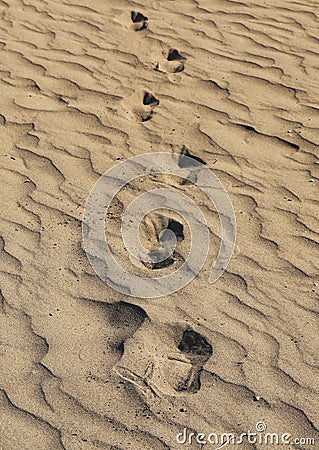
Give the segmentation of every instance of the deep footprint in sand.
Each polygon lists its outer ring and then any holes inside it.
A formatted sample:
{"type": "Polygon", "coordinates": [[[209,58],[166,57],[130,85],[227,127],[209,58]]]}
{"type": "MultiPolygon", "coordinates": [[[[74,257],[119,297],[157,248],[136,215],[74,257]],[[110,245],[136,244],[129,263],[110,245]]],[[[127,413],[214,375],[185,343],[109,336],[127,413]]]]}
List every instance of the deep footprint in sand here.
{"type": "MultiPolygon", "coordinates": [[[[168,267],[176,262],[183,262],[185,261],[182,255],[181,255],[176,251],[175,250],[171,256],[162,261],[153,263],[150,268],[153,270],[155,270],[168,267]]],[[[169,221],[166,229],[174,232],[177,242],[181,242],[184,238],[184,226],[179,222],[173,219],[169,219],[169,221]]],[[[150,253],[152,256],[157,252],[155,251],[150,253]]],[[[159,257],[161,257],[160,252],[161,251],[156,251],[159,253],[159,257]]],[[[147,262],[145,265],[147,266],[147,262]]]]}
{"type": "Polygon", "coordinates": [[[182,56],[177,49],[171,48],[170,49],[163,51],[163,55],[164,59],[160,62],[157,64],[156,68],[161,71],[163,72],[176,73],[181,72],[184,70],[185,66],[186,57],[182,56]]]}
{"type": "Polygon", "coordinates": [[[129,97],[123,100],[123,104],[124,108],[129,115],[133,118],[141,122],[145,122],[151,119],[155,114],[154,109],[158,106],[160,102],[151,92],[144,90],[138,90],[129,97]]]}
{"type": "Polygon", "coordinates": [[[134,11],[132,11],[131,14],[131,21],[133,22],[132,27],[134,31],[140,31],[148,27],[148,17],[144,16],[142,13],[134,11]]]}
{"type": "Polygon", "coordinates": [[[140,108],[136,109],[136,113],[142,122],[145,122],[149,120],[154,116],[155,112],[154,113],[154,108],[159,105],[160,101],[152,94],[149,92],[145,91],[143,95],[143,108],[140,108]]]}
{"type": "Polygon", "coordinates": [[[200,375],[204,365],[213,353],[213,349],[205,337],[188,326],[185,330],[179,325],[170,325],[155,323],[147,318],[134,335],[124,342],[124,352],[122,357],[114,367],[115,372],[119,375],[133,383],[147,397],[167,395],[173,396],[195,394],[200,388],[200,375]]]}
{"type": "Polygon", "coordinates": [[[133,265],[144,270],[146,268],[153,271],[169,268],[171,265],[174,271],[180,268],[185,262],[185,258],[183,255],[188,254],[188,250],[187,238],[185,241],[185,230],[185,226],[178,219],[178,215],[174,218],[167,212],[160,211],[145,216],[140,225],[139,233],[141,241],[150,260],[145,260],[141,257],[128,256],[133,265]]]}
{"type": "Polygon", "coordinates": [[[175,219],[159,215],[158,220],[153,222],[154,230],[157,237],[157,243],[161,243],[161,248],[149,252],[149,256],[153,259],[153,263],[143,262],[144,266],[152,270],[156,270],[166,268],[176,263],[178,264],[186,262],[181,254],[175,250],[172,251],[170,240],[170,233],[166,234],[167,231],[174,232],[176,243],[184,241],[184,225],[175,219]]]}

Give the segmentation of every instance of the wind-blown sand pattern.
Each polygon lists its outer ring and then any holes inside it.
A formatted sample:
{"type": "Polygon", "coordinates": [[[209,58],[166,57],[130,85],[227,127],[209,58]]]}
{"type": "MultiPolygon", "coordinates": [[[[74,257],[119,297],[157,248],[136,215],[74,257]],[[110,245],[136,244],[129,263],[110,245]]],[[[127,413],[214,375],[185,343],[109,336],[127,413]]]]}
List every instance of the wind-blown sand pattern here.
{"type": "MultiPolygon", "coordinates": [[[[270,431],[317,439],[315,445],[286,445],[286,450],[319,448],[318,356],[319,240],[318,194],[319,174],[318,1],[254,0],[107,1],[0,1],[0,115],[2,204],[1,213],[1,450],[180,449],[217,448],[213,445],[177,444],[176,435],[185,429],[205,433],[246,432],[262,420],[270,431]],[[237,221],[236,251],[224,275],[214,285],[207,282],[219,243],[219,222],[215,210],[203,193],[168,176],[133,184],[112,206],[107,230],[120,263],[128,268],[132,265],[122,245],[119,226],[122,212],[135,195],[150,187],[173,186],[193,196],[204,212],[212,232],[211,253],[202,272],[184,290],[157,300],[138,299],[115,292],[100,280],[93,271],[82,248],[81,219],[86,198],[100,175],[119,161],[138,154],[161,151],[190,154],[202,159],[222,181],[234,204],[237,221]]],[[[147,218],[142,233],[151,241],[176,216],[164,213],[147,218]]],[[[188,230],[185,226],[177,248],[181,259],[188,244],[188,230]]],[[[245,442],[239,449],[279,448],[245,442]]],[[[168,268],[134,268],[150,272],[171,270],[178,258],[168,268]]]]}

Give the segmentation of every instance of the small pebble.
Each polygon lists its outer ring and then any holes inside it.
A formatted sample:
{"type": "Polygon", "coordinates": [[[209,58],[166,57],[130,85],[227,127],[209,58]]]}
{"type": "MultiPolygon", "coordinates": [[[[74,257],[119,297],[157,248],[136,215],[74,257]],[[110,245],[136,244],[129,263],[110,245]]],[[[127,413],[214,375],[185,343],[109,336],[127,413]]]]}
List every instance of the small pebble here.
{"type": "Polygon", "coordinates": [[[314,286],[318,286],[318,282],[317,284],[315,281],[314,286]]]}

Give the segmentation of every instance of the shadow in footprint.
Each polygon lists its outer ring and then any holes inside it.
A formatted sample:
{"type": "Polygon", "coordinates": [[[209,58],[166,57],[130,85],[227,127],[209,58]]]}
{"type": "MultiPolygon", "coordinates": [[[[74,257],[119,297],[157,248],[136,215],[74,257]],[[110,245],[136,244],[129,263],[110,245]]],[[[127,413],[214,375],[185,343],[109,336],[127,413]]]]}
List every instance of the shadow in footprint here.
{"type": "Polygon", "coordinates": [[[174,61],[178,60],[179,61],[186,60],[186,58],[180,55],[180,54],[177,49],[169,49],[167,59],[169,61],[174,61]]]}
{"type": "Polygon", "coordinates": [[[143,101],[143,105],[158,106],[160,102],[159,101],[157,98],[150,93],[149,92],[145,92],[144,94],[143,101]]]}
{"type": "Polygon", "coordinates": [[[198,166],[201,164],[207,165],[205,161],[199,157],[191,154],[191,153],[187,148],[186,146],[183,146],[179,157],[178,164],[180,168],[185,168],[194,166],[198,166]],[[190,157],[193,161],[189,160],[190,157]]]}
{"type": "Polygon", "coordinates": [[[200,378],[200,374],[203,368],[203,366],[213,353],[213,349],[204,336],[196,332],[192,328],[187,328],[184,332],[181,340],[178,346],[178,350],[190,361],[193,367],[192,376],[186,379],[178,385],[178,391],[187,391],[195,394],[201,387],[200,378]]]}
{"type": "Polygon", "coordinates": [[[150,112],[152,113],[142,115],[141,117],[141,121],[144,122],[146,122],[152,119],[153,116],[153,112],[150,112]]]}
{"type": "Polygon", "coordinates": [[[100,302],[95,302],[91,305],[101,317],[105,317],[107,323],[112,331],[110,334],[112,337],[108,343],[110,350],[117,354],[120,359],[124,352],[124,342],[134,334],[142,325],[148,316],[144,310],[136,305],[122,301],[112,304],[100,302]]]}
{"type": "Polygon", "coordinates": [[[161,250],[156,250],[149,253],[149,256],[156,259],[157,257],[160,261],[151,263],[147,262],[143,262],[143,265],[148,268],[152,270],[157,270],[166,268],[172,265],[177,261],[180,262],[184,262],[184,258],[178,252],[174,251],[172,255],[167,258],[163,260],[161,260],[162,254],[161,250]]]}
{"type": "Polygon", "coordinates": [[[142,13],[134,11],[131,11],[131,19],[133,23],[133,29],[136,31],[140,31],[148,27],[148,17],[144,16],[142,13]]]}
{"type": "Polygon", "coordinates": [[[204,364],[213,353],[212,347],[204,336],[196,332],[190,327],[185,328],[178,324],[173,325],[155,322],[151,320],[145,320],[139,329],[124,344],[124,353],[122,357],[114,367],[115,372],[135,385],[146,398],[151,399],[165,395],[173,396],[194,394],[201,388],[200,377],[204,364]]]}
{"type": "Polygon", "coordinates": [[[181,340],[178,346],[178,348],[182,353],[187,354],[188,358],[197,357],[201,358],[201,362],[206,362],[213,352],[212,346],[208,342],[205,337],[191,329],[192,328],[187,328],[184,332],[181,340]]]}
{"type": "Polygon", "coordinates": [[[161,102],[150,92],[146,90],[137,90],[129,97],[124,100],[123,104],[126,111],[130,111],[132,113],[131,116],[141,122],[145,122],[151,119],[155,114],[154,110],[161,102]]]}
{"type": "MultiPolygon", "coordinates": [[[[149,267],[153,270],[156,270],[166,268],[170,266],[174,263],[174,260],[171,256],[163,261],[158,262],[154,263],[149,263],[149,267]]],[[[154,253],[157,253],[152,251],[150,255],[154,256],[154,253]]]]}
{"type": "Polygon", "coordinates": [[[175,233],[178,242],[184,240],[184,226],[179,222],[173,219],[169,219],[169,222],[167,228],[175,233]]]}

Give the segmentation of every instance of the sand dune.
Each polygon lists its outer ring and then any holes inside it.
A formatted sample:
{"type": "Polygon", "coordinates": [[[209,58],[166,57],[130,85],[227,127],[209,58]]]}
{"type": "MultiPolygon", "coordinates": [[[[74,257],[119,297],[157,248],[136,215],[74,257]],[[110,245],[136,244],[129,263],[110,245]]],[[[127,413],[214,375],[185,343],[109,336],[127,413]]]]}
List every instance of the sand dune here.
{"type": "MultiPolygon", "coordinates": [[[[218,448],[194,442],[179,445],[175,437],[185,429],[198,433],[241,433],[253,430],[259,421],[267,425],[267,431],[316,440],[285,445],[286,450],[319,448],[318,353],[319,234],[318,197],[319,172],[318,1],[248,0],[84,1],[0,1],[0,115],[2,204],[1,213],[1,421],[0,448],[4,450],[175,449],[218,448]],[[205,214],[211,233],[210,255],[198,276],[181,291],[157,299],[137,298],[115,291],[96,276],[83,249],[81,224],[85,201],[100,175],[122,160],[149,152],[185,153],[200,160],[218,176],[233,202],[237,224],[237,240],[233,257],[221,279],[210,285],[207,280],[220,243],[220,226],[216,210],[200,190],[168,174],[132,183],[112,204],[106,227],[112,248],[123,267],[150,275],[171,273],[187,256],[190,231],[179,217],[165,210],[146,219],[140,231],[152,249],[160,232],[171,224],[178,237],[177,252],[167,266],[135,266],[124,248],[120,233],[121,215],[133,197],[156,187],[172,187],[192,197],[205,214]]],[[[279,446],[245,442],[238,449],[271,449],[279,446]]]]}

